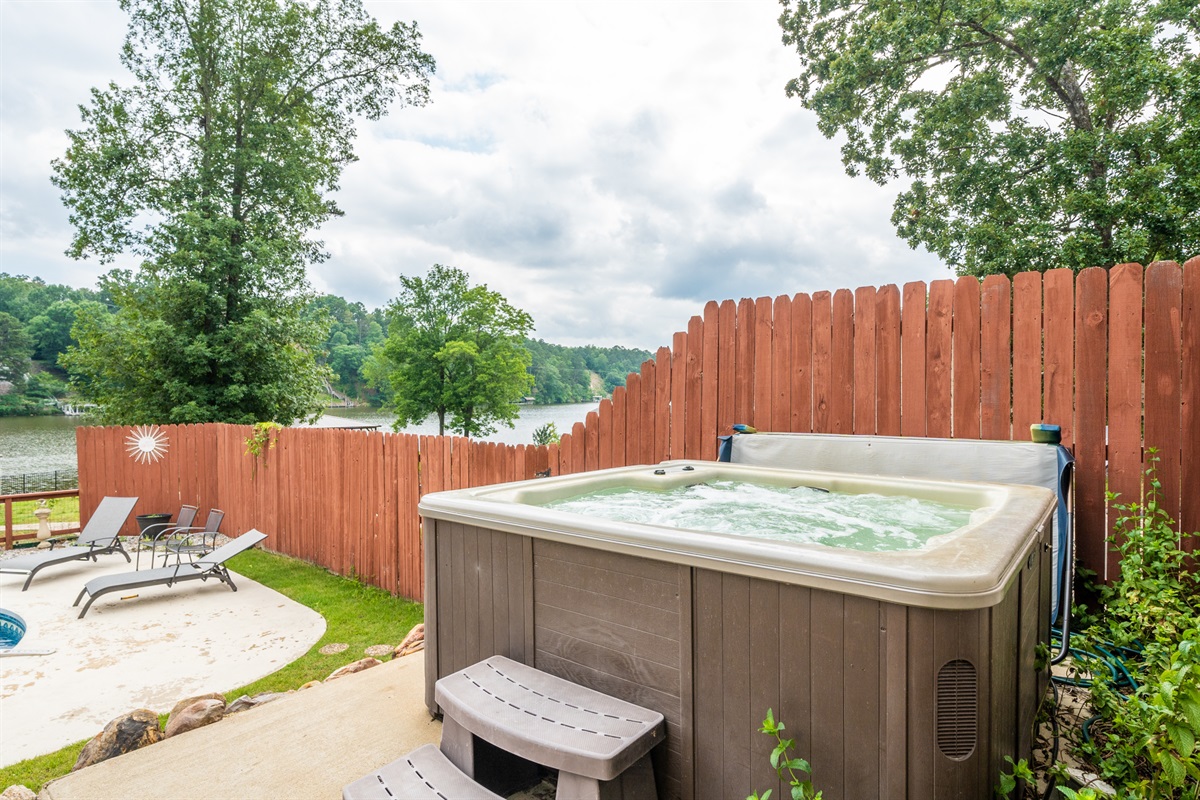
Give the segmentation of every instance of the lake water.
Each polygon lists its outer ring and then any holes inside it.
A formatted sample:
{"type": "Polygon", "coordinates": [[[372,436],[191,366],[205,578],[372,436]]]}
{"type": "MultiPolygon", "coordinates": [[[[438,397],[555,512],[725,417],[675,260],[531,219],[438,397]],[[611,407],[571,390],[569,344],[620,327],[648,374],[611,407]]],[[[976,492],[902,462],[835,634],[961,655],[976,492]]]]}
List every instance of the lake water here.
{"type": "MultiPolygon", "coordinates": [[[[53,416],[49,417],[0,417],[0,476],[8,476],[76,468],[75,427],[85,422],[87,418],[53,416]]],[[[503,428],[486,440],[512,444],[531,444],[534,430],[545,423],[554,422],[560,433],[568,433],[575,422],[583,422],[588,412],[597,409],[597,403],[521,406],[519,417],[513,429],[503,428]]],[[[373,408],[329,409],[329,415],[352,418],[363,423],[380,425],[380,430],[390,431],[393,417],[373,408]]],[[[436,417],[406,429],[406,433],[437,434],[436,417]]]]}
{"type": "Polygon", "coordinates": [[[0,477],[76,468],[75,427],[83,421],[81,417],[46,416],[42,417],[0,417],[0,477]]]}

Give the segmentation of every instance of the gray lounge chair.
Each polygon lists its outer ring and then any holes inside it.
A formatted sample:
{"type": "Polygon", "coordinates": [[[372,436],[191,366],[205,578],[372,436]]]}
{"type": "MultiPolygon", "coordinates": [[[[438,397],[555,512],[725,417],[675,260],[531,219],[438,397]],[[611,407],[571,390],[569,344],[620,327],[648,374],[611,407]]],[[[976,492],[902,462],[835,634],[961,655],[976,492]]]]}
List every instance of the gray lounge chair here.
{"type": "Polygon", "coordinates": [[[7,560],[0,561],[0,573],[24,574],[28,575],[21,591],[27,590],[35,575],[46,567],[74,561],[96,561],[97,556],[117,552],[124,556],[127,562],[131,561],[129,554],[123,548],[119,536],[122,527],[133,510],[138,498],[134,497],[104,497],[79,535],[75,546],[56,547],[7,560]]]}
{"type": "Polygon", "coordinates": [[[96,599],[107,593],[158,585],[172,586],[177,583],[198,579],[204,581],[211,577],[228,585],[234,592],[238,591],[224,563],[232,557],[253,547],[266,538],[266,534],[252,529],[194,562],[181,562],[173,566],[101,576],[88,581],[72,606],[78,606],[85,595],[89,597],[78,616],[82,618],[96,599]]]}

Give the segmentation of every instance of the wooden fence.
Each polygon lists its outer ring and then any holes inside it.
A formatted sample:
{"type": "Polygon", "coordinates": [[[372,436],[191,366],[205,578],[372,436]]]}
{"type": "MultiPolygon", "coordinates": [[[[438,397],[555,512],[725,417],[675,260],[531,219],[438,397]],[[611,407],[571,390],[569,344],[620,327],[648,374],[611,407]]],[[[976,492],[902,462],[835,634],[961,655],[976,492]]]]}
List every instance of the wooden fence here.
{"type": "Polygon", "coordinates": [[[407,597],[421,597],[421,550],[416,504],[422,493],[526,477],[548,468],[555,474],[678,458],[715,459],[717,436],[741,421],[763,430],[994,439],[1028,439],[1031,422],[1057,423],[1077,458],[1076,507],[1080,562],[1102,576],[1115,577],[1117,561],[1104,542],[1110,516],[1105,489],[1120,493],[1123,502],[1140,497],[1148,447],[1156,448],[1165,509],[1187,530],[1200,529],[1200,257],[1181,267],[1172,262],[1083,270],[958,279],[708,303],[689,325],[553,447],[509,446],[460,439],[332,430],[286,429],[261,464],[244,453],[250,428],[221,425],[163,427],[170,441],[167,458],[153,464],[135,463],[125,451],[126,428],[79,429],[81,505],[90,510],[103,494],[135,493],[143,498],[137,513],[173,509],[183,502],[223,506],[230,531],[258,527],[271,535],[268,546],[362,578],[407,597]]]}

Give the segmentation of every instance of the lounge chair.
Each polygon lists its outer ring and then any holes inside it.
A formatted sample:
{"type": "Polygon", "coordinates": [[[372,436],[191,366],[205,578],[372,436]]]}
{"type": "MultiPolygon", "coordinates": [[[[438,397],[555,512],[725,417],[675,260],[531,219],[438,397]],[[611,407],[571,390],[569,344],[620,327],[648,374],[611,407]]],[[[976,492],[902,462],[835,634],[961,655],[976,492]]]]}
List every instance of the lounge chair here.
{"type": "Polygon", "coordinates": [[[266,534],[252,529],[194,562],[181,562],[175,565],[139,571],[134,571],[98,577],[88,581],[72,606],[78,606],[85,595],[89,597],[78,616],[82,618],[96,599],[107,593],[158,585],[172,586],[177,583],[193,580],[205,580],[212,577],[228,585],[234,592],[238,591],[224,563],[234,556],[253,547],[266,538],[266,534]]]}
{"type": "Polygon", "coordinates": [[[7,560],[0,561],[0,573],[27,574],[22,590],[27,590],[35,575],[46,567],[74,561],[96,561],[99,555],[118,552],[130,562],[130,556],[124,549],[119,538],[120,530],[133,510],[138,498],[134,497],[104,497],[81,532],[74,546],[56,547],[7,560]]]}
{"type": "Polygon", "coordinates": [[[170,557],[173,553],[178,561],[186,554],[193,561],[215,549],[224,515],[222,510],[213,508],[209,510],[204,526],[176,526],[166,530],[156,538],[155,546],[162,545],[164,552],[163,566],[167,566],[170,557]]]}

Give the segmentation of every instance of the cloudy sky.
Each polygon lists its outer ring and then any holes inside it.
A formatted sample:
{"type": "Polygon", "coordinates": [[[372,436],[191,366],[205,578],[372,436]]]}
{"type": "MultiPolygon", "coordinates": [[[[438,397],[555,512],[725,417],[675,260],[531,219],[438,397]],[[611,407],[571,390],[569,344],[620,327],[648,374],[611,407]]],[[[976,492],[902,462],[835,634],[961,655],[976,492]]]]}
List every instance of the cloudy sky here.
{"type": "MultiPolygon", "coordinates": [[[[398,294],[398,276],[423,274],[434,262],[459,266],[532,314],[540,338],[566,344],[619,344],[651,349],[666,343],[706,301],[949,277],[949,271],[925,251],[914,251],[896,237],[888,220],[895,189],[844,175],[836,143],[818,134],[814,115],[784,96],[783,86],[798,70],[797,56],[781,44],[772,0],[584,3],[437,0],[433,2],[366,2],[381,23],[416,20],[437,66],[430,106],[396,110],[379,122],[359,124],[358,162],[345,171],[337,200],[347,214],[319,231],[332,257],[309,271],[313,287],[376,307],[398,294]]],[[[118,57],[126,22],[115,0],[0,0],[0,271],[90,287],[107,267],[63,256],[72,231],[49,176],[91,87],[125,79],[118,57]]]]}

